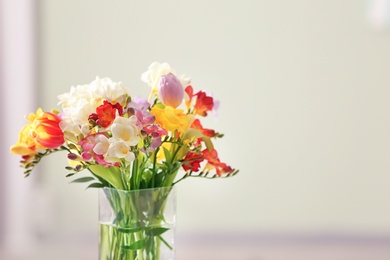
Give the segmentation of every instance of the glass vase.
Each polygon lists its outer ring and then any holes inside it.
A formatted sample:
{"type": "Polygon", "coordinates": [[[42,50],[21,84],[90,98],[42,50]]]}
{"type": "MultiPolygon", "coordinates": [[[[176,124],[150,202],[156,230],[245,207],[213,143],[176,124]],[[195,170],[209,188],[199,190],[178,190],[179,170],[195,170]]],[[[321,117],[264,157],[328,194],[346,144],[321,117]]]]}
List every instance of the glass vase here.
{"type": "Polygon", "coordinates": [[[176,212],[176,191],[174,187],[161,187],[163,188],[146,189],[127,191],[119,190],[112,188],[103,188],[99,190],[99,260],[175,260],[175,255],[174,240],[175,234],[176,212]]]}

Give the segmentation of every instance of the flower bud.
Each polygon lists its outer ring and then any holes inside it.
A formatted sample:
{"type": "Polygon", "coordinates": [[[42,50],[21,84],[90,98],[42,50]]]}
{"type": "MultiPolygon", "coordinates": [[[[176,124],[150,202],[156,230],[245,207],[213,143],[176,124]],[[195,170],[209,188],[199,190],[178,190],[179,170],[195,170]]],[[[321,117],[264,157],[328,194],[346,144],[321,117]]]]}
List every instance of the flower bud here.
{"type": "Polygon", "coordinates": [[[70,160],[77,160],[78,158],[77,154],[73,153],[68,153],[67,158],[70,160]]]}
{"type": "Polygon", "coordinates": [[[167,106],[170,106],[174,108],[178,107],[182,102],[184,97],[184,90],[182,85],[179,80],[174,74],[170,73],[168,74],[163,76],[162,75],[160,79],[158,93],[159,91],[159,97],[163,104],[167,106]]]}

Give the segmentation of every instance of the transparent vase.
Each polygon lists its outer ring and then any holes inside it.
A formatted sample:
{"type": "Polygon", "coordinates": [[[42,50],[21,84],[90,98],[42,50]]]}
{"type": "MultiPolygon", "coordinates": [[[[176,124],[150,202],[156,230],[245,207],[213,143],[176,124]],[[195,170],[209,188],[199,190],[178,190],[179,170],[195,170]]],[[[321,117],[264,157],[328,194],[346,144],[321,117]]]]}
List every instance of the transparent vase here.
{"type": "Polygon", "coordinates": [[[176,191],[174,187],[161,187],[163,188],[146,189],[127,191],[119,190],[112,188],[103,188],[99,190],[99,260],[175,260],[175,245],[174,241],[175,235],[176,213],[176,191]]]}

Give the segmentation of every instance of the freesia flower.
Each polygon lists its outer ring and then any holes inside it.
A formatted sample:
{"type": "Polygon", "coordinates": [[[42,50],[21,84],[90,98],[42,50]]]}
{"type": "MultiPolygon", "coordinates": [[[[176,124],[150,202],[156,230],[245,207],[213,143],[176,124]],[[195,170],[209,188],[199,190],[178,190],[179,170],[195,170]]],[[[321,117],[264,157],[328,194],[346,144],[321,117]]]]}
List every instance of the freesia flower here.
{"type": "Polygon", "coordinates": [[[32,155],[36,154],[38,150],[53,149],[61,146],[64,142],[64,136],[59,126],[61,120],[56,114],[49,112],[44,112],[39,108],[35,114],[31,113],[28,118],[26,118],[29,124],[23,127],[19,134],[19,138],[18,143],[11,147],[11,153],[23,155],[32,155]]]}
{"type": "Polygon", "coordinates": [[[88,161],[94,160],[95,161],[99,164],[103,166],[108,167],[115,165],[114,163],[108,162],[104,159],[104,154],[108,151],[109,143],[107,135],[104,133],[98,133],[96,134],[91,134],[86,137],[80,141],[79,142],[78,144],[82,147],[83,152],[82,150],[81,156],[83,160],[88,161]]]}
{"type": "Polygon", "coordinates": [[[121,117],[116,117],[114,121],[111,126],[112,137],[114,138],[123,140],[126,144],[130,146],[134,146],[138,144],[139,140],[139,130],[137,126],[137,119],[134,115],[129,118],[121,117]]]}
{"type": "Polygon", "coordinates": [[[104,155],[106,154],[109,148],[110,144],[108,136],[107,136],[104,134],[99,134],[101,135],[96,135],[97,137],[95,140],[95,145],[93,148],[93,152],[97,154],[104,155]]]}
{"type": "Polygon", "coordinates": [[[115,82],[108,78],[102,78],[96,77],[96,79],[90,83],[90,91],[92,98],[96,100],[97,102],[102,103],[104,99],[113,104],[119,103],[123,106],[128,96],[130,96],[129,90],[120,82],[115,82]]]}
{"type": "Polygon", "coordinates": [[[182,133],[186,131],[194,120],[194,116],[190,114],[184,114],[184,111],[180,109],[175,109],[169,106],[168,106],[164,108],[153,107],[151,111],[152,114],[155,115],[156,119],[155,123],[160,124],[163,128],[172,133],[176,131],[182,133]]]}
{"type": "Polygon", "coordinates": [[[132,108],[135,110],[142,112],[143,116],[146,116],[150,115],[149,111],[150,103],[145,99],[141,97],[137,96],[135,96],[128,105],[128,108],[132,108]]]}
{"type": "Polygon", "coordinates": [[[11,153],[15,154],[26,155],[33,155],[37,153],[37,150],[44,149],[46,149],[36,142],[35,138],[29,133],[33,133],[34,131],[31,125],[25,125],[19,133],[19,138],[18,143],[12,146],[11,147],[11,153]]]}
{"type": "Polygon", "coordinates": [[[210,170],[215,169],[218,176],[220,176],[225,173],[229,173],[233,171],[233,169],[225,163],[221,162],[218,156],[218,154],[216,150],[214,149],[210,150],[206,149],[202,151],[203,156],[207,161],[207,163],[205,167],[205,170],[210,170]]]}
{"type": "Polygon", "coordinates": [[[190,171],[198,172],[199,171],[201,162],[204,160],[203,156],[204,155],[193,152],[189,152],[184,159],[184,162],[182,166],[185,171],[187,171],[192,170],[190,171]]]}
{"type": "Polygon", "coordinates": [[[191,126],[191,128],[198,130],[204,135],[210,137],[214,137],[216,133],[215,132],[214,130],[210,129],[203,128],[202,124],[201,124],[199,119],[195,119],[191,126]]]}
{"type": "Polygon", "coordinates": [[[167,135],[167,131],[156,124],[152,124],[143,128],[143,130],[147,135],[151,137],[151,143],[147,151],[148,152],[152,150],[154,150],[161,145],[162,141],[161,142],[161,137],[167,135]]]}
{"type": "Polygon", "coordinates": [[[11,147],[11,152],[22,155],[21,165],[25,170],[26,177],[40,161],[44,157],[54,152],[65,151],[70,164],[65,169],[73,171],[65,176],[72,176],[83,170],[89,170],[92,176],[76,179],[75,182],[95,181],[87,187],[111,187],[123,190],[133,190],[146,188],[169,187],[188,177],[200,177],[209,178],[233,176],[238,172],[219,160],[212,139],[224,136],[211,129],[204,128],[199,118],[208,115],[211,111],[215,113],[220,103],[204,91],[194,91],[189,79],[178,75],[168,64],[154,62],[141,77],[152,89],[148,100],[137,96],[133,97],[121,82],[115,82],[108,78],[97,78],[88,84],[72,86],[68,92],[58,96],[61,112],[44,112],[40,109],[27,118],[28,124],[20,131],[18,142],[11,147]],[[182,167],[186,172],[182,178],[177,178],[178,172],[182,167]],[[216,171],[213,176],[209,175],[210,170],[216,171]]]}
{"type": "Polygon", "coordinates": [[[109,126],[112,123],[116,116],[117,111],[119,115],[123,115],[123,111],[122,107],[118,102],[114,105],[105,100],[103,104],[96,108],[96,113],[91,114],[88,119],[95,121],[96,124],[101,126],[105,128],[109,126]]]}
{"type": "Polygon", "coordinates": [[[134,161],[135,157],[134,153],[130,151],[130,147],[129,144],[122,140],[114,138],[109,138],[110,145],[107,152],[107,153],[104,157],[106,161],[111,162],[118,162],[121,160],[119,159],[124,159],[128,162],[130,162],[134,161]]]}
{"type": "Polygon", "coordinates": [[[169,74],[161,76],[158,89],[159,97],[163,104],[167,106],[170,106],[174,108],[178,107],[183,101],[184,94],[184,90],[182,85],[178,79],[174,74],[170,73],[169,74]]]}
{"type": "Polygon", "coordinates": [[[211,96],[207,96],[205,92],[201,91],[200,91],[196,94],[197,96],[197,98],[194,109],[195,109],[195,113],[202,116],[207,116],[207,112],[210,111],[214,110],[213,109],[214,104],[213,99],[211,96]]]}
{"type": "Polygon", "coordinates": [[[124,87],[122,83],[117,83],[108,78],[99,79],[98,77],[88,85],[82,85],[72,86],[70,92],[58,96],[59,102],[63,110],[61,114],[62,120],[60,126],[67,138],[75,142],[82,139],[89,134],[91,129],[89,123],[90,115],[96,113],[96,108],[103,104],[105,100],[114,105],[118,103],[123,107],[129,95],[128,90],[124,87]]]}
{"type": "MultiPolygon", "coordinates": [[[[149,66],[147,71],[142,74],[141,79],[143,81],[149,85],[152,89],[152,93],[157,93],[161,76],[166,75],[170,73],[175,74],[174,68],[173,70],[168,63],[162,63],[154,62],[149,66]]],[[[183,75],[179,77],[180,83],[181,81],[182,86],[188,86],[190,83],[190,78],[186,77],[183,75]]]]}
{"type": "Polygon", "coordinates": [[[195,97],[193,88],[190,84],[189,86],[185,87],[185,92],[184,99],[187,109],[190,109],[191,108],[191,104],[194,97],[194,95],[195,97]]]}
{"type": "Polygon", "coordinates": [[[153,123],[155,119],[154,115],[151,114],[149,110],[150,105],[148,101],[139,97],[135,97],[134,100],[131,101],[128,106],[127,112],[129,116],[135,115],[137,117],[138,121],[138,126],[141,128],[146,125],[151,124],[153,123]]]}
{"type": "Polygon", "coordinates": [[[207,112],[209,111],[213,111],[216,116],[216,110],[219,106],[219,102],[214,102],[214,101],[213,97],[207,95],[204,91],[200,91],[194,94],[194,92],[192,86],[188,86],[185,88],[185,92],[186,96],[185,99],[185,103],[188,109],[190,109],[193,100],[195,99],[194,112],[196,114],[203,116],[207,116],[207,112]]]}

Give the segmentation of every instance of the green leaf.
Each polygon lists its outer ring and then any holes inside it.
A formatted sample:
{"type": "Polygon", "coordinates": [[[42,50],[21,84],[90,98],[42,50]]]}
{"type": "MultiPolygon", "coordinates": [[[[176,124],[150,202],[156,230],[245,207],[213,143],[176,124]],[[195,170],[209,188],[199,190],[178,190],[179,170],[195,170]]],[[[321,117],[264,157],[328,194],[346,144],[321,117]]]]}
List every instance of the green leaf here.
{"type": "Polygon", "coordinates": [[[144,229],[144,227],[140,227],[136,228],[117,228],[118,231],[122,233],[133,233],[138,232],[144,229]]]}
{"type": "Polygon", "coordinates": [[[142,179],[145,179],[143,180],[148,181],[152,178],[153,174],[150,170],[145,170],[142,174],[142,179]]]}
{"type": "Polygon", "coordinates": [[[98,183],[93,183],[89,185],[86,189],[93,188],[101,188],[106,187],[101,183],[96,182],[98,183]]]}
{"type": "Polygon", "coordinates": [[[93,174],[103,179],[109,183],[115,188],[120,190],[124,189],[121,178],[121,173],[119,168],[117,167],[113,167],[107,168],[100,165],[90,165],[88,168],[93,174]]]}
{"type": "Polygon", "coordinates": [[[165,158],[165,160],[166,162],[171,161],[171,155],[169,151],[169,150],[164,147],[162,147],[164,152],[165,158]]]}
{"type": "Polygon", "coordinates": [[[83,177],[81,178],[76,179],[72,181],[70,182],[72,183],[83,183],[95,180],[95,178],[91,177],[83,177]]]}
{"type": "Polygon", "coordinates": [[[128,250],[136,250],[143,249],[145,245],[144,239],[140,239],[142,240],[139,240],[135,242],[128,246],[122,246],[123,249],[128,250]]]}
{"type": "Polygon", "coordinates": [[[157,227],[156,228],[152,228],[147,231],[146,233],[151,236],[158,236],[169,230],[169,228],[157,227]]]}

